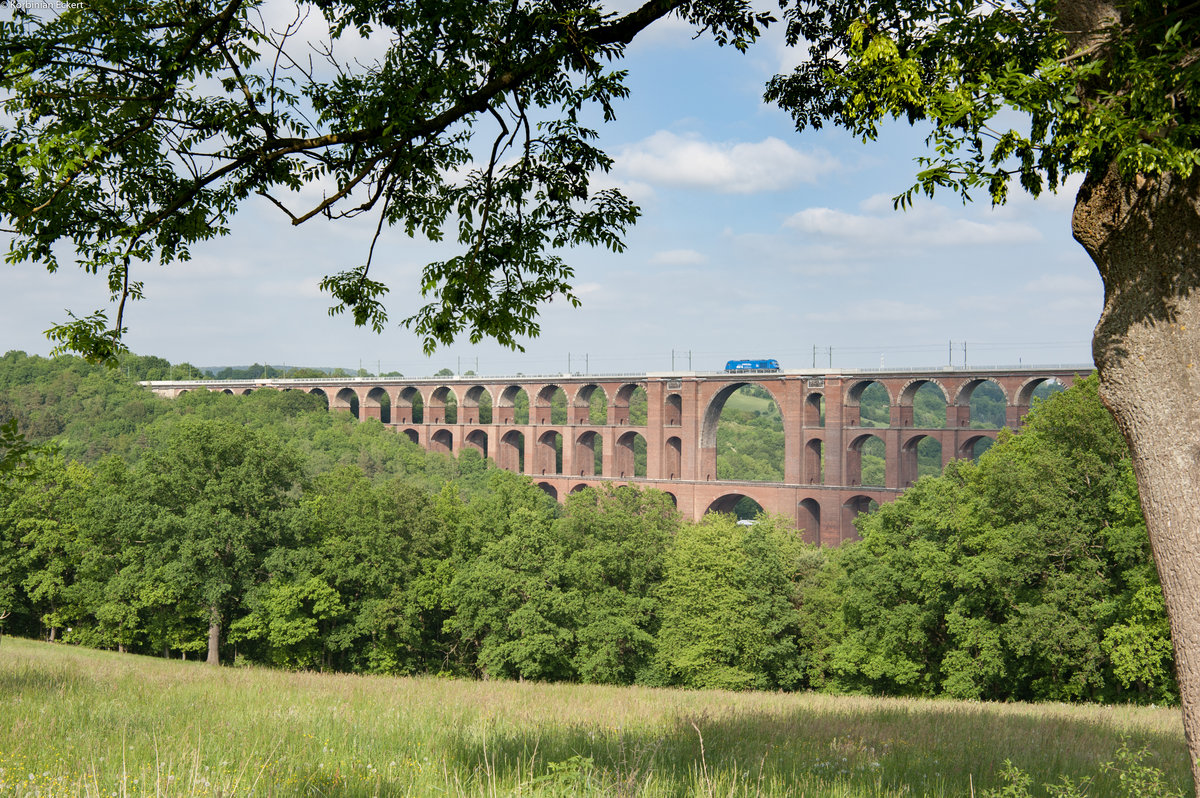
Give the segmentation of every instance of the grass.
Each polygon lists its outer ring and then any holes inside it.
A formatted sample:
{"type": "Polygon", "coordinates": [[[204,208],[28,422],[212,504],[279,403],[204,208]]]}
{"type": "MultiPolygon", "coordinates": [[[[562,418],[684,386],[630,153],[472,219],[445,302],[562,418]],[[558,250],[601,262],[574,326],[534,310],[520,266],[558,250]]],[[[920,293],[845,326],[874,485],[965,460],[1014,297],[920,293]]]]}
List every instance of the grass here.
{"type": "Polygon", "coordinates": [[[748,394],[739,389],[729,396],[724,407],[727,409],[752,413],[757,411],[764,414],[768,413],[773,400],[748,394]]]}
{"type": "Polygon", "coordinates": [[[1148,751],[1147,762],[1164,770],[1169,784],[1187,793],[1191,784],[1178,709],[969,703],[796,694],[700,692],[615,687],[282,673],[250,668],[224,668],[111,653],[5,637],[0,645],[0,794],[20,796],[745,796],[968,796],[996,788],[1006,758],[1032,775],[1034,785],[1091,777],[1090,796],[1119,795],[1116,775],[1100,771],[1125,740],[1148,751]]]}

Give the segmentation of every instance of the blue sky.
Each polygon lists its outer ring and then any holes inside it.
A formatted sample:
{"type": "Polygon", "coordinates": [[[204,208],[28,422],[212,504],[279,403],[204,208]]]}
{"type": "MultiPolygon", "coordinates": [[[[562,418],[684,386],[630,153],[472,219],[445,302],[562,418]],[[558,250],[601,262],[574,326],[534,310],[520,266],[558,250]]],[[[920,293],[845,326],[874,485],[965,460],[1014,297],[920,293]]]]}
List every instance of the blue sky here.
{"type": "MultiPolygon", "coordinates": [[[[375,220],[332,223],[317,219],[297,229],[264,201],[248,204],[234,222],[232,235],[195,249],[193,261],[168,267],[140,266],[148,298],[128,311],[132,350],[204,366],[252,363],[362,367],[421,376],[445,367],[489,374],[562,372],[567,369],[606,372],[687,369],[714,369],[733,357],[776,357],[784,367],[811,367],[815,345],[820,365],[851,367],[943,365],[962,361],[965,341],[969,365],[1088,363],[1091,332],[1102,306],[1102,285],[1091,262],[1069,234],[1074,187],[1036,201],[1018,193],[1001,209],[984,201],[965,206],[948,194],[897,213],[890,198],[909,187],[924,134],[902,126],[889,127],[878,142],[864,144],[834,128],[797,134],[788,116],[760,100],[766,80],[798,59],[775,29],[746,55],[699,40],[678,20],[665,20],[633,44],[626,64],[633,95],[618,107],[618,121],[601,130],[601,143],[617,162],[607,182],[622,186],[644,211],[624,253],[569,251],[583,308],[552,301],[541,314],[542,334],[516,353],[493,344],[449,346],[427,360],[414,336],[394,324],[380,336],[325,313],[331,302],[316,289],[320,277],[364,260],[375,220]]],[[[32,266],[0,266],[0,350],[50,351],[42,332],[70,309],[82,315],[106,301],[104,281],[67,269],[50,276],[32,266]]],[[[437,247],[388,230],[377,247],[373,276],[390,284],[389,313],[397,321],[418,308],[417,277],[423,263],[441,256],[437,247]]]]}

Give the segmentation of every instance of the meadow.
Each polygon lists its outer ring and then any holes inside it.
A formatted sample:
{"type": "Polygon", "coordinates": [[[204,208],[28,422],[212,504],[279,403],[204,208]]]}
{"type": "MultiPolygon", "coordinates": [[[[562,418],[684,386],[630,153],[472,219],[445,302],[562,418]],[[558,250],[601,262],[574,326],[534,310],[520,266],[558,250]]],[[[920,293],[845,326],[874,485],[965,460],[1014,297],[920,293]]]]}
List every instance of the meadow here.
{"type": "Polygon", "coordinates": [[[754,693],[280,672],[256,668],[223,668],[5,637],[0,644],[0,794],[19,796],[744,796],[981,796],[1004,785],[999,773],[1010,759],[1030,775],[1035,795],[1046,794],[1042,784],[1088,779],[1088,796],[1123,795],[1122,774],[1104,768],[1123,746],[1145,752],[1143,764],[1161,769],[1170,788],[1187,794],[1191,783],[1178,708],[1155,707],[959,702],[780,693],[754,693]]]}

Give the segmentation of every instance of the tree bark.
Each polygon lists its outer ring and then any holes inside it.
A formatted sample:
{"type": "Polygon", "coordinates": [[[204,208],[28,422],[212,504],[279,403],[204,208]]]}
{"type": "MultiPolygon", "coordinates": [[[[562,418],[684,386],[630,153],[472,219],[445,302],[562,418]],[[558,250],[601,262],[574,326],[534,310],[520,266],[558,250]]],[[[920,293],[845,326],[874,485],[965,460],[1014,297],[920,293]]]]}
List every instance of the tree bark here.
{"type": "Polygon", "coordinates": [[[1114,168],[1091,174],[1078,193],[1073,222],[1074,235],[1092,257],[1104,281],[1105,305],[1092,342],[1094,357],[1099,370],[1101,398],[1112,412],[1130,448],[1144,514],[1169,617],[1187,741],[1195,784],[1200,795],[1200,596],[1200,169],[1186,180],[1171,174],[1149,179],[1140,176],[1123,179],[1114,168]]]}
{"type": "Polygon", "coordinates": [[[218,607],[212,606],[210,609],[210,622],[208,638],[208,646],[206,663],[210,665],[219,665],[219,645],[221,630],[221,615],[218,607]]]}

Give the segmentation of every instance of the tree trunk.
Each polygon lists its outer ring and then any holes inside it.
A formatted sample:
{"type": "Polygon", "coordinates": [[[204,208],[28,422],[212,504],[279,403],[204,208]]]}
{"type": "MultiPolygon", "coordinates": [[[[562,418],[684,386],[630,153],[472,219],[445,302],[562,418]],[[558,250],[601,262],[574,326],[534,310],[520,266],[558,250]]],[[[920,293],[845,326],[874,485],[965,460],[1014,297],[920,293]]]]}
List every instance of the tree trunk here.
{"type": "Polygon", "coordinates": [[[210,665],[219,665],[219,645],[221,630],[221,618],[219,608],[214,606],[210,608],[210,622],[208,638],[208,647],[206,663],[210,665]]]}
{"type": "Polygon", "coordinates": [[[1099,369],[1101,395],[1129,444],[1156,566],[1160,577],[1170,623],[1186,738],[1190,753],[1193,776],[1200,794],[1200,599],[1200,169],[1187,181],[1172,175],[1124,180],[1112,169],[1091,174],[1078,194],[1073,221],[1074,234],[1096,263],[1105,285],[1105,306],[1094,336],[1094,357],[1099,369]]]}

